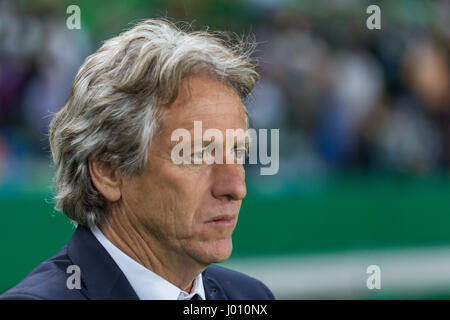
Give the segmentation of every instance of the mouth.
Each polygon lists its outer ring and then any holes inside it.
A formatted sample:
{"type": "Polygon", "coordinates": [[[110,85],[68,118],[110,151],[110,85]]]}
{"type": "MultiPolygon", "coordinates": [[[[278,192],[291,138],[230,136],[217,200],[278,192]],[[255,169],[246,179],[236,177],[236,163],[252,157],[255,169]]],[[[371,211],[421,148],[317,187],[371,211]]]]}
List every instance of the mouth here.
{"type": "Polygon", "coordinates": [[[223,226],[229,226],[234,224],[235,220],[235,215],[222,215],[220,216],[214,217],[214,218],[206,222],[206,224],[212,225],[223,226]]]}

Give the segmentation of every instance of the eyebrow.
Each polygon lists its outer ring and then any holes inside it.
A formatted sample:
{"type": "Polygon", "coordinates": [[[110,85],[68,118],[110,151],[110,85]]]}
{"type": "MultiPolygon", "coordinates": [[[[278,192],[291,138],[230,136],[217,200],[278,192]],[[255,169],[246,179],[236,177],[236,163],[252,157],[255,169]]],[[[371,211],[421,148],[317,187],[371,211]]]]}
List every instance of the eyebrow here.
{"type": "MultiPolygon", "coordinates": [[[[211,139],[210,141],[206,141],[202,139],[202,148],[204,148],[211,144],[212,142],[213,144],[216,140],[211,139]]],[[[245,140],[244,147],[247,152],[249,149],[249,144],[250,138],[246,138],[245,140]]],[[[237,139],[234,139],[233,147],[237,147],[238,146],[238,142],[237,139]]],[[[195,144],[195,140],[192,140],[191,144],[193,145],[195,144]]],[[[226,139],[225,140],[226,142],[226,139]]],[[[223,141],[222,142],[223,144],[223,141]]]]}

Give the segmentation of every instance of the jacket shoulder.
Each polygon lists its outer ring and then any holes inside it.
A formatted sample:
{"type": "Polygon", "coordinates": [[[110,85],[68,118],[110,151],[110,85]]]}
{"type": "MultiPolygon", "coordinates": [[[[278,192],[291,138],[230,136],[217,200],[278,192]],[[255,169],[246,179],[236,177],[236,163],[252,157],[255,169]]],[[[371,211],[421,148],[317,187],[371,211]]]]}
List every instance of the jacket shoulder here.
{"type": "Polygon", "coordinates": [[[204,276],[205,278],[215,282],[224,292],[228,299],[237,300],[271,300],[275,299],[274,295],[266,285],[259,280],[239,272],[226,268],[215,265],[210,265],[205,271],[204,276]]]}
{"type": "Polygon", "coordinates": [[[67,246],[65,246],[54,256],[47,260],[41,263],[34,269],[20,282],[15,286],[0,295],[0,300],[41,300],[80,299],[86,299],[79,291],[81,290],[71,290],[67,288],[67,280],[70,275],[66,273],[67,267],[72,264],[67,254],[67,246]]]}

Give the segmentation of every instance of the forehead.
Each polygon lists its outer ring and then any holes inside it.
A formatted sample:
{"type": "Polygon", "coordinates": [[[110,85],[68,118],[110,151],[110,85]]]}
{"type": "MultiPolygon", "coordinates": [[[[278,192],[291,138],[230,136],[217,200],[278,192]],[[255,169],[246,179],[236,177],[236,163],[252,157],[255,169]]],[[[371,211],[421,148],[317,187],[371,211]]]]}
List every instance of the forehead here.
{"type": "Polygon", "coordinates": [[[196,75],[182,79],[177,98],[172,104],[165,109],[162,116],[161,124],[163,130],[173,130],[179,128],[192,129],[194,125],[194,121],[202,121],[203,128],[213,128],[221,130],[242,128],[246,130],[246,118],[243,104],[238,94],[229,86],[210,76],[200,75],[196,75]]]}

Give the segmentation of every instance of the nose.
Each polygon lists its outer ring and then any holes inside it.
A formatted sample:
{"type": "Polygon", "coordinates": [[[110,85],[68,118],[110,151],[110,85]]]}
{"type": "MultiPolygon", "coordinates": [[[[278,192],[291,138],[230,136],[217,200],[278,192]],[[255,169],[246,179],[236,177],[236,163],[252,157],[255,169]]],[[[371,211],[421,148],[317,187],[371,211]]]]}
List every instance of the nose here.
{"type": "Polygon", "coordinates": [[[245,197],[247,192],[246,188],[245,179],[245,171],[242,165],[236,164],[214,164],[214,184],[212,190],[213,196],[219,199],[234,200],[241,200],[245,197]]]}

